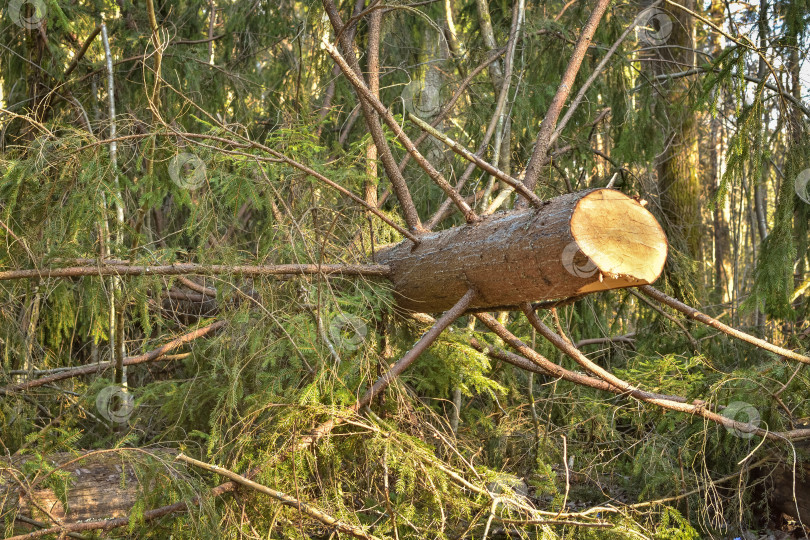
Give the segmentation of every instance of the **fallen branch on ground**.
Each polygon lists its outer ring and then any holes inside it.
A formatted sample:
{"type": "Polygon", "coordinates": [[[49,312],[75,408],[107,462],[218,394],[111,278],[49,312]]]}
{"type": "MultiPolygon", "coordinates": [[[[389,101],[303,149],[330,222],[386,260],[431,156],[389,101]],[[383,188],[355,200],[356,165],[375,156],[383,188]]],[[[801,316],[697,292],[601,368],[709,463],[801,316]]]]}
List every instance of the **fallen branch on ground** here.
{"type": "Polygon", "coordinates": [[[341,414],[334,416],[319,426],[310,434],[304,437],[295,445],[295,451],[299,451],[311,446],[334,429],[338,425],[343,422],[343,418],[355,414],[362,408],[371,403],[374,397],[378,395],[397,377],[419,357],[439,336],[441,332],[465,312],[477,294],[471,288],[453,307],[443,314],[412,348],[369,388],[365,394],[355,404],[347,409],[341,414]]]}
{"type": "MultiPolygon", "coordinates": [[[[469,290],[452,309],[447,311],[436,323],[391,369],[378,379],[357,403],[345,410],[343,415],[336,416],[320,426],[293,447],[293,451],[306,449],[329,433],[347,417],[357,413],[360,409],[371,402],[373,398],[381,392],[399,375],[426,349],[435,341],[444,329],[464,313],[475,296],[475,291],[469,290]]],[[[95,530],[108,530],[129,525],[129,516],[111,519],[65,524],[61,527],[46,529],[15,537],[8,540],[18,540],[38,538],[49,534],[65,532],[77,532],[95,530]]],[[[174,513],[186,511],[200,501],[201,496],[196,496],[190,499],[144,512],[142,519],[146,522],[174,513]]],[[[210,490],[207,495],[213,498],[235,490],[239,485],[236,481],[230,480],[210,490]]],[[[263,468],[255,467],[243,475],[248,479],[255,477],[263,468]]],[[[291,454],[287,451],[276,459],[275,463],[281,462],[291,454]]]]}
{"type": "MultiPolygon", "coordinates": [[[[503,361],[526,371],[550,377],[561,378],[596,389],[613,393],[621,393],[621,389],[614,386],[600,379],[568,370],[559,366],[557,371],[553,373],[532,360],[518,354],[483,343],[474,338],[469,341],[473,348],[497,360],[503,361]]],[[[647,392],[648,396],[682,403],[686,403],[686,399],[679,396],[667,395],[647,392]]],[[[703,406],[704,402],[697,400],[693,404],[703,406]]],[[[633,396],[628,394],[628,398],[633,396]]]]}
{"type": "Polygon", "coordinates": [[[247,478],[227,469],[191,458],[181,453],[176,459],[230,479],[240,485],[245,486],[264,494],[269,495],[283,504],[295,508],[303,514],[315,519],[339,532],[345,533],[355,537],[370,540],[376,540],[376,537],[366,532],[361,528],[338,520],[322,511],[284,493],[252,481],[247,478]]]}
{"type": "MultiPolygon", "coordinates": [[[[226,325],[227,321],[217,321],[207,326],[193,331],[177,338],[156,349],[143,354],[124,358],[123,365],[128,366],[159,360],[169,352],[189,342],[218,330],[226,325]]],[[[107,361],[91,364],[57,372],[51,375],[2,388],[0,388],[0,394],[6,394],[26,390],[70,378],[99,372],[114,366],[114,362],[107,361]]]]}

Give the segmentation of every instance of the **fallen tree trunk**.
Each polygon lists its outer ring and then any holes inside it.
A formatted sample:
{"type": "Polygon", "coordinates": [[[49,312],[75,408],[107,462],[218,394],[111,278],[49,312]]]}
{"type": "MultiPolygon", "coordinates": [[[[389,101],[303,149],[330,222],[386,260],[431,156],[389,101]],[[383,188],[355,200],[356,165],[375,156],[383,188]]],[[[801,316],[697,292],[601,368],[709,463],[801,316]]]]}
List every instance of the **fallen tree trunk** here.
{"type": "Polygon", "coordinates": [[[637,201],[615,190],[597,189],[560,196],[548,201],[540,208],[512,212],[486,217],[480,222],[421,236],[419,246],[407,241],[379,250],[374,262],[389,266],[397,303],[403,309],[430,313],[443,311],[453,306],[472,286],[478,293],[470,309],[513,307],[525,302],[556,299],[611,289],[643,285],[654,282],[661,273],[667,254],[667,238],[654,217],[637,201]]]}
{"type": "Polygon", "coordinates": [[[352,275],[389,278],[393,282],[397,304],[404,310],[432,313],[448,310],[472,287],[478,293],[470,310],[507,308],[514,309],[526,302],[563,299],[610,289],[647,285],[655,281],[662,271],[667,254],[667,238],[654,217],[636,200],[612,189],[596,189],[565,195],[546,201],[538,208],[486,216],[478,222],[420,236],[417,246],[410,240],[379,249],[373,265],[295,265],[235,266],[180,263],[171,265],[139,266],[105,263],[65,268],[25,269],[0,272],[0,280],[116,275],[216,275],[225,274],[251,276],[321,275],[352,275]]]}

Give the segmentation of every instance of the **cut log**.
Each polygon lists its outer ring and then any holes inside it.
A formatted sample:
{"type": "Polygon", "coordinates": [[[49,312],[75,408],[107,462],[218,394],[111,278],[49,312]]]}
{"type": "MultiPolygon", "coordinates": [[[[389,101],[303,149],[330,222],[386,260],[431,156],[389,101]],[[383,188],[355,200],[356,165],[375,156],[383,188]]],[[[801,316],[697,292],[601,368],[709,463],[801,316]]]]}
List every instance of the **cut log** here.
{"type": "Polygon", "coordinates": [[[665,234],[653,215],[637,201],[615,190],[596,189],[564,195],[545,202],[543,207],[488,216],[481,222],[421,236],[417,248],[409,240],[379,250],[374,262],[390,266],[397,304],[404,310],[432,313],[450,309],[472,285],[479,292],[470,309],[501,308],[517,306],[525,302],[560,299],[604,290],[650,284],[660,275],[667,256],[667,242],[665,234]]]}

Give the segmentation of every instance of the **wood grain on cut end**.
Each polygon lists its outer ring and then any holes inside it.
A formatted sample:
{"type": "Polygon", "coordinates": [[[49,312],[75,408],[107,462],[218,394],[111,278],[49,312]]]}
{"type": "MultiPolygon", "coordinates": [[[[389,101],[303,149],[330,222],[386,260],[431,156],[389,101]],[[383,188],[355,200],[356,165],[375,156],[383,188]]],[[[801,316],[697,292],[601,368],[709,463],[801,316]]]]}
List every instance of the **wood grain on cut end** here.
{"type": "Polygon", "coordinates": [[[615,190],[600,189],[589,193],[578,202],[571,219],[571,233],[580,251],[602,274],[603,280],[584,285],[581,292],[587,292],[652,283],[660,276],[666,260],[668,247],[665,233],[652,214],[637,201],[615,190]]]}

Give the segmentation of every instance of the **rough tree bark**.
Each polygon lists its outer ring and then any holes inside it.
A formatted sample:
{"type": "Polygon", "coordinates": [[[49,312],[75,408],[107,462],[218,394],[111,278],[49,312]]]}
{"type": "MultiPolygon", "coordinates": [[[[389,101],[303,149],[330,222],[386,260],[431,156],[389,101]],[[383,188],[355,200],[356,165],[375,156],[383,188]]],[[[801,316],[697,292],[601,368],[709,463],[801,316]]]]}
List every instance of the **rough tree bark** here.
{"type": "Polygon", "coordinates": [[[410,241],[378,250],[376,262],[389,266],[397,303],[402,309],[425,312],[438,312],[450,308],[473,286],[478,294],[469,309],[492,309],[518,305],[524,302],[564,298],[603,290],[647,284],[655,281],[661,273],[667,254],[666,236],[654,217],[637,201],[615,190],[597,189],[562,196],[549,200],[540,208],[488,216],[482,222],[422,236],[420,245],[414,248],[410,241]]]}

